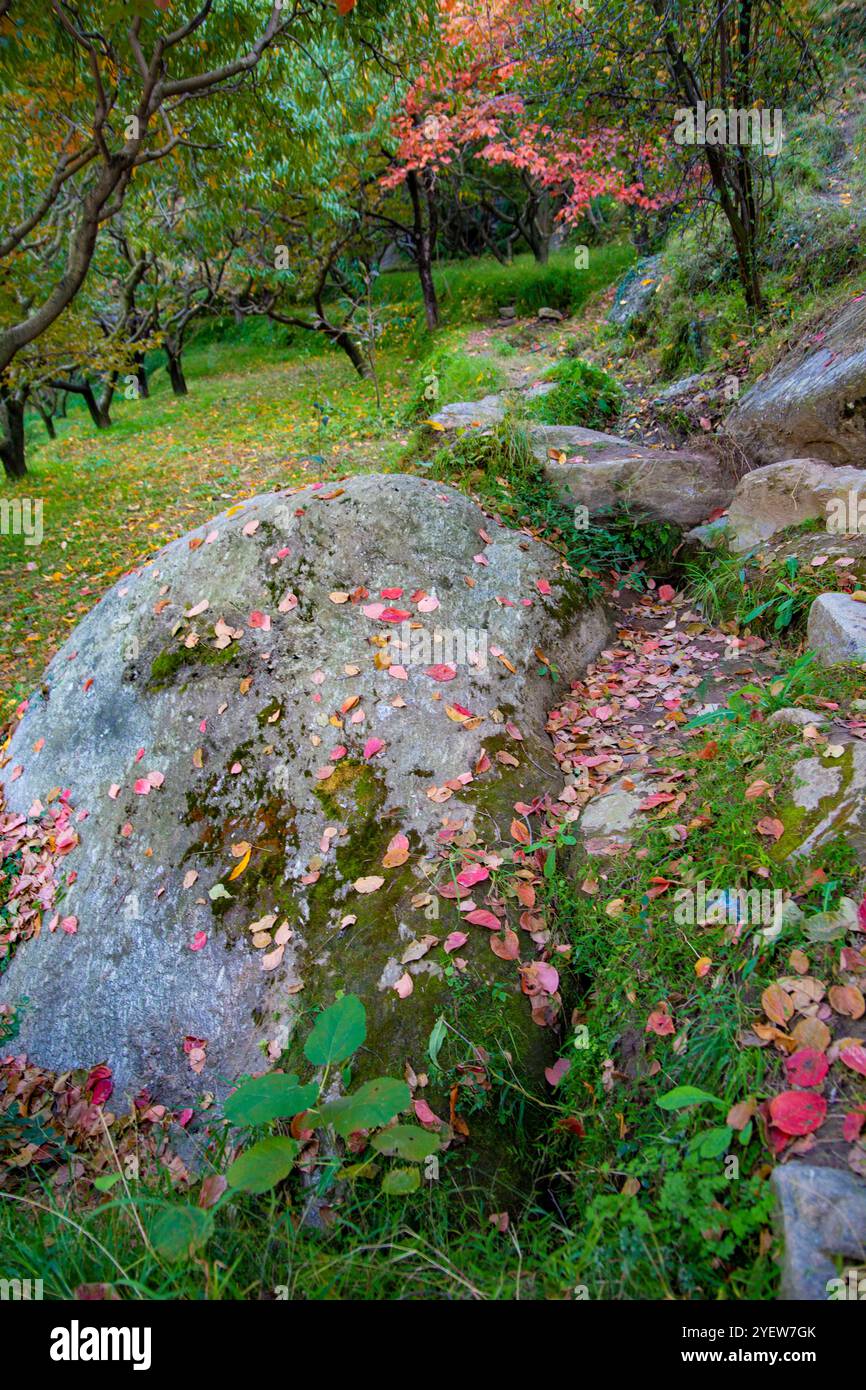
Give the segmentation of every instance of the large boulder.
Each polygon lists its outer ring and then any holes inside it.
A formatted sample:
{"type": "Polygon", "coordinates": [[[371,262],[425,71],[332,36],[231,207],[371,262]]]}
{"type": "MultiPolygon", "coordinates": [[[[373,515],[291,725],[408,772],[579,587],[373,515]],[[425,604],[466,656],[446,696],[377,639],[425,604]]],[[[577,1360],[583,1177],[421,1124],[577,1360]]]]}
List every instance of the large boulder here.
{"type": "Polygon", "coordinates": [[[734,490],[734,482],[716,458],[696,451],[654,449],[603,433],[575,426],[539,426],[531,431],[532,446],[549,482],[567,503],[587,507],[590,516],[623,508],[640,517],[690,527],[706,520],[712,512],[728,505],[734,490]]]}
{"type": "Polygon", "coordinates": [[[732,549],[739,552],[752,549],[768,541],[785,529],[813,520],[823,520],[831,534],[840,534],[849,524],[856,531],[861,497],[866,516],[866,469],[832,465],[815,458],[793,458],[764,466],[744,475],[738,483],[729,507],[726,522],[727,536],[732,549]]]}
{"type": "MultiPolygon", "coordinates": [[[[54,1070],[107,1062],[121,1098],[145,1088],[170,1105],[226,1086],[237,1074],[292,1059],[294,1018],[332,1000],[340,988],[362,995],[370,1027],[358,1072],[423,1067],[430,1028],[450,1003],[443,940],[460,922],[453,896],[453,867],[500,838],[509,845],[514,803],[561,785],[544,728],[550,683],[535,653],[540,649],[567,680],[597,654],[611,630],[601,609],[581,607],[555,552],[522,532],[506,529],[458,491],[425,479],[389,474],[250,499],[172,543],[110,590],[58,651],[12,738],[4,768],[8,809],[21,813],[59,794],[73,805],[79,843],[63,860],[62,930],[45,920],[40,934],[20,942],[0,980],[0,1002],[20,1011],[15,1050],[54,1070]]],[[[511,1048],[533,1056],[552,1030],[534,1023],[515,962],[497,959],[486,927],[465,925],[466,979],[503,986],[496,1017],[511,1048]]],[[[545,946],[520,931],[523,962],[545,946]]],[[[469,891],[480,908],[490,882],[469,891]]]]}
{"type": "Polygon", "coordinates": [[[866,460],[866,297],[858,296],[837,313],[821,330],[811,333],[753,385],[726,418],[726,427],[733,440],[755,464],[766,464],[796,456],[816,458],[835,464],[863,465],[866,460]]]}

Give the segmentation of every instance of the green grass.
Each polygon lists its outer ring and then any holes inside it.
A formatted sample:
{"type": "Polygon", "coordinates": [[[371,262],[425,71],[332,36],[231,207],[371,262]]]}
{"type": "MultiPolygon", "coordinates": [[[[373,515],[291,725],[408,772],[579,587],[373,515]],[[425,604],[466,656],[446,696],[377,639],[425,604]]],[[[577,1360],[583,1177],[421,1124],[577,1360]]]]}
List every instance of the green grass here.
{"type": "Polygon", "coordinates": [[[470,355],[461,349],[462,333],[452,329],[416,367],[411,389],[408,410],[409,418],[425,417],[454,402],[477,400],[485,395],[500,391],[507,385],[506,375],[500,363],[490,356],[470,355]]]}
{"type": "Polygon", "coordinates": [[[622,404],[623,392],[617,381],[601,368],[577,357],[569,357],[555,366],[547,375],[549,381],[555,383],[553,391],[534,400],[531,405],[531,413],[534,418],[547,425],[573,425],[605,431],[612,428],[622,404]]]}
{"type": "MultiPolygon", "coordinates": [[[[627,241],[616,241],[607,245],[589,248],[589,263],[586,269],[576,270],[574,250],[564,249],[552,252],[547,265],[541,266],[528,254],[516,256],[510,265],[501,265],[492,258],[441,263],[434,274],[444,327],[461,325],[472,319],[494,317],[501,306],[514,305],[518,317],[532,314],[542,307],[554,308],[572,315],[594,294],[620,278],[637,258],[627,241]]],[[[421,299],[417,276],[412,269],[388,272],[377,283],[377,301],[394,312],[403,312],[408,320],[416,324],[420,322],[421,299]]]]}

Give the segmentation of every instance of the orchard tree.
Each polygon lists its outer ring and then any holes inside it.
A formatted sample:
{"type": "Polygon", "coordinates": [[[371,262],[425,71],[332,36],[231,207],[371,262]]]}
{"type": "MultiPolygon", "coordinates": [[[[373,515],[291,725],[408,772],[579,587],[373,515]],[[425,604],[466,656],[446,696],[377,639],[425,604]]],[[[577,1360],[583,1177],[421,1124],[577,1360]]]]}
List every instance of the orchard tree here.
{"type": "Polygon", "coordinates": [[[762,111],[768,117],[802,87],[821,83],[809,31],[809,10],[803,0],[637,0],[624,10],[617,0],[593,0],[585,6],[570,8],[554,0],[538,0],[529,42],[536,58],[541,103],[552,122],[580,120],[585,112],[627,134],[629,140],[644,145],[655,177],[675,188],[699,207],[721,213],[730,229],[746,303],[757,312],[763,308],[760,269],[760,249],[764,224],[773,196],[772,160],[779,146],[760,137],[762,111]],[[723,131],[716,126],[704,139],[697,129],[699,108],[733,114],[723,131]]]}
{"type": "MultiPolygon", "coordinates": [[[[374,53],[388,27],[392,0],[367,0],[364,17],[350,16],[356,0],[235,0],[229,5],[197,0],[0,0],[0,135],[7,150],[16,150],[16,162],[0,179],[0,392],[7,403],[11,400],[9,370],[16,357],[45,335],[77,298],[93,260],[101,227],[120,212],[131,185],[159,163],[203,142],[214,94],[231,94],[233,101],[265,58],[314,39],[324,26],[350,24],[356,43],[374,53]]],[[[8,474],[24,474],[23,434],[7,412],[2,458],[8,474]]]]}
{"type": "Polygon", "coordinates": [[[360,376],[371,376],[370,293],[378,262],[391,235],[372,215],[388,196],[378,183],[381,144],[386,138],[399,91],[394,63],[397,54],[407,64],[424,37],[394,32],[387,58],[350,46],[339,32],[322,35],[299,52],[282,54],[266,81],[245,96],[244,112],[252,135],[243,152],[226,147],[237,173],[229,196],[222,196],[222,222],[240,246],[229,276],[232,309],[237,317],[263,316],[279,324],[322,335],[344,353],[360,376]]]}
{"type": "Polygon", "coordinates": [[[381,181],[385,189],[405,188],[413,216],[407,227],[388,213],[387,220],[401,232],[417,263],[429,328],[439,321],[431,267],[438,225],[437,187],[448,179],[467,181],[482,209],[524,239],[540,263],[546,261],[555,218],[577,222],[595,198],[607,194],[623,202],[650,205],[642,181],[629,178],[619,158],[621,140],[615,130],[587,122],[577,129],[572,121],[555,124],[538,117],[536,91],[538,82],[536,0],[441,0],[441,49],[410,85],[393,124],[389,167],[381,181]]]}

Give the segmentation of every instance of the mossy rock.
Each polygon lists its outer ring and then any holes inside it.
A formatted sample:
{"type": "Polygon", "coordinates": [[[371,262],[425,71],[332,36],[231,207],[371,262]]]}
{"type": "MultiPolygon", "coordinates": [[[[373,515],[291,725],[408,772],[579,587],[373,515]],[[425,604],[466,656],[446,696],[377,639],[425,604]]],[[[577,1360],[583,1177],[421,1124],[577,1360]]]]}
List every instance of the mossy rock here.
{"type": "MultiPolygon", "coordinates": [[[[25,810],[52,787],[70,788],[72,805],[88,813],[62,871],[75,870],[62,909],[79,920],[76,934],[46,931],[23,946],[0,981],[0,1001],[23,1008],[17,1048],[54,1070],[106,1062],[112,1069],[117,1105],[144,1089],[168,1105],[193,1104],[206,1092],[222,1095],[238,1076],[296,1059],[314,1014],[342,990],[360,995],[368,1014],[369,1038],[354,1062],[356,1076],[429,1072],[427,1097],[446,1117],[455,1068],[486,1056],[492,1087],[470,1095],[470,1145],[505,1163],[515,1120],[530,1108],[519,1086],[540,1097],[555,1030],[535,1025],[516,965],[492,954],[486,927],[467,927],[467,945],[448,955],[442,943],[461,920],[454,903],[439,894],[470,844],[511,854],[513,803],[561,786],[545,724],[553,687],[535,652],[541,650],[566,681],[580,673],[609,639],[609,622],[599,607],[584,608],[558,555],[542,543],[498,523],[462,494],[429,478],[369,475],[335,484],[250,499],[171,545],[109,592],[58,653],[13,737],[8,756],[24,771],[7,789],[10,808],[25,810]],[[439,633],[484,635],[483,661],[468,639],[449,680],[417,654],[416,644],[439,633]],[[440,1016],[451,1025],[436,1070],[428,1054],[429,1035],[440,1016]],[[382,858],[398,831],[409,840],[407,862],[384,868],[382,858]],[[183,1045],[188,1037],[206,1040],[204,1066],[194,1073],[183,1045]],[[407,947],[428,935],[439,938],[422,957],[404,962],[407,947]],[[236,635],[223,650],[214,647],[219,620],[236,635]],[[409,613],[410,629],[390,620],[394,606],[409,613]],[[406,998],[393,987],[405,972],[413,985],[406,998]],[[146,795],[134,784],[160,772],[146,795]],[[485,749],[490,770],[475,771],[485,749]]],[[[516,923],[525,962],[537,948],[516,923]]]]}

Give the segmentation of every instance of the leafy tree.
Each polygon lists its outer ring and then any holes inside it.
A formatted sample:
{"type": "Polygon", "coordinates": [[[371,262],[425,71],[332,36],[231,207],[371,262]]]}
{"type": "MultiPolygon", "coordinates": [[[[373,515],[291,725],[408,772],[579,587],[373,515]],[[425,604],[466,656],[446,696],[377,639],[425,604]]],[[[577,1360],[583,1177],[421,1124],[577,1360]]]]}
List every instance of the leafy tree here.
{"type": "Polygon", "coordinates": [[[552,0],[541,0],[535,17],[532,44],[543,69],[542,98],[550,120],[581,120],[589,110],[596,119],[617,125],[622,140],[627,134],[651,163],[653,173],[690,195],[700,206],[720,211],[730,227],[747,304],[756,310],[763,308],[759,263],[762,230],[773,197],[772,156],[755,135],[755,120],[738,120],[719,142],[681,144],[675,139],[678,113],[700,107],[753,114],[779,107],[809,78],[821,82],[809,40],[808,11],[801,0],[788,5],[778,0],[638,0],[625,11],[613,0],[597,0],[584,10],[572,10],[552,0]]]}

